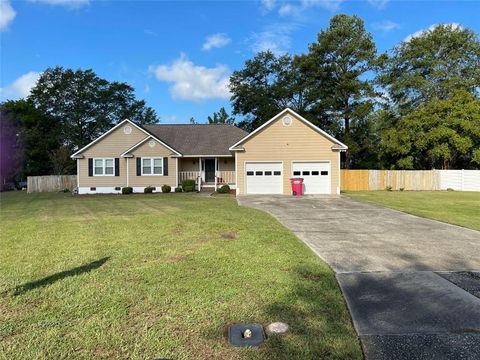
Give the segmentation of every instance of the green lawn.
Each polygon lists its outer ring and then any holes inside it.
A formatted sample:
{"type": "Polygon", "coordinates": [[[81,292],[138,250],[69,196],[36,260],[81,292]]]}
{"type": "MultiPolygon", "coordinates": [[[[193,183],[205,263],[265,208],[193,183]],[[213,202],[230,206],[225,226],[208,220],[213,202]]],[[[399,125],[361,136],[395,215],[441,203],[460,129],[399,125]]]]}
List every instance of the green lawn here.
{"type": "Polygon", "coordinates": [[[224,197],[206,198],[188,194],[171,194],[116,196],[72,196],[68,194],[28,194],[18,192],[1,194],[0,290],[0,359],[89,359],[93,358],[124,359],[147,359],[162,358],[187,359],[350,359],[363,357],[344,302],[332,271],[292,234],[266,213],[238,206],[234,199],[224,197]],[[266,325],[274,321],[285,321],[292,329],[286,336],[271,336],[262,347],[255,349],[239,349],[228,346],[225,336],[227,325],[236,322],[257,322],[266,325]]]}
{"type": "Polygon", "coordinates": [[[357,200],[366,201],[395,209],[419,216],[433,219],[470,228],[476,230],[480,230],[480,192],[430,192],[424,191],[418,192],[408,191],[404,192],[372,191],[370,192],[346,192],[345,195],[357,200]]]}

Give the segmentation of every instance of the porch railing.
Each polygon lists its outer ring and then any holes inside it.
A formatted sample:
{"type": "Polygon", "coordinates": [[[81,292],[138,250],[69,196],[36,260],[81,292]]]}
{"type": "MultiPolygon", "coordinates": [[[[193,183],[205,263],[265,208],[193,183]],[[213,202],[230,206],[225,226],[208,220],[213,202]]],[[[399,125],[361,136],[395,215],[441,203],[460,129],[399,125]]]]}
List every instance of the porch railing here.
{"type": "Polygon", "coordinates": [[[235,184],[235,171],[217,171],[217,180],[219,183],[220,184],[235,184]]]}
{"type": "Polygon", "coordinates": [[[184,180],[192,180],[196,181],[197,177],[200,176],[200,171],[179,171],[179,173],[178,180],[180,184],[184,180]]]}

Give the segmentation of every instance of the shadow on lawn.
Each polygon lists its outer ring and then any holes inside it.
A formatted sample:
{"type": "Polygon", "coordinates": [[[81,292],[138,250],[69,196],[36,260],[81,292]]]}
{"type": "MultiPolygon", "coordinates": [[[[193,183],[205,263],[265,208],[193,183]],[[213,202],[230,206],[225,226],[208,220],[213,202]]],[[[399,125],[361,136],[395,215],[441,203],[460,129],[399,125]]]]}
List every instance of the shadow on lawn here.
{"type": "Polygon", "coordinates": [[[105,257],[98,260],[64,271],[60,272],[35,281],[30,282],[20,285],[13,289],[4,293],[8,293],[13,292],[13,296],[21,295],[29,291],[52,284],[57,281],[61,280],[67,277],[81,275],[79,274],[87,273],[100,267],[111,258],[109,257],[105,257]]]}

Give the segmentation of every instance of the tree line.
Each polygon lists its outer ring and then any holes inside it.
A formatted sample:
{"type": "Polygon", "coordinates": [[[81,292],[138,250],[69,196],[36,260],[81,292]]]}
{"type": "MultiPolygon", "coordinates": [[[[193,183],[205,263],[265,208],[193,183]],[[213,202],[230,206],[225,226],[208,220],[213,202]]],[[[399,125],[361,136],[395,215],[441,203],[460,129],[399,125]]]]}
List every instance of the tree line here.
{"type": "MultiPolygon", "coordinates": [[[[208,123],[233,123],[248,131],[253,131],[286,107],[291,108],[349,146],[341,165],[346,168],[370,168],[385,169],[480,168],[480,43],[478,35],[472,30],[455,25],[440,25],[404,40],[387,53],[378,53],[373,37],[365,28],[363,20],[356,16],[336,15],[331,19],[328,27],[318,33],[316,42],[310,44],[306,53],[277,55],[269,51],[261,52],[245,62],[242,69],[233,72],[230,81],[232,116],[223,108],[208,117],[208,123]]],[[[140,124],[151,124],[159,121],[155,111],[142,100],[136,99],[133,88],[126,83],[106,81],[90,70],[75,70],[56,67],[45,70],[27,98],[0,103],[0,171],[2,182],[25,179],[27,175],[68,174],[75,173],[75,163],[68,157],[73,151],[87,144],[126,117],[140,124]]]]}

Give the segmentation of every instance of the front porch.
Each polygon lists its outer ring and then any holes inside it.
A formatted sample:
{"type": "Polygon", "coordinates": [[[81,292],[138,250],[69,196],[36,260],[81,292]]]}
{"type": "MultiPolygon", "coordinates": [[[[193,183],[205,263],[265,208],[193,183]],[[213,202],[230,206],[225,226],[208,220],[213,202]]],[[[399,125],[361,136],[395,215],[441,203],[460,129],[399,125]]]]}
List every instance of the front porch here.
{"type": "Polygon", "coordinates": [[[215,189],[219,186],[226,184],[232,188],[236,188],[235,167],[235,158],[232,156],[224,156],[220,157],[202,157],[178,158],[178,185],[181,185],[183,180],[193,180],[198,184],[199,179],[201,179],[201,187],[210,187],[215,189]]]}

